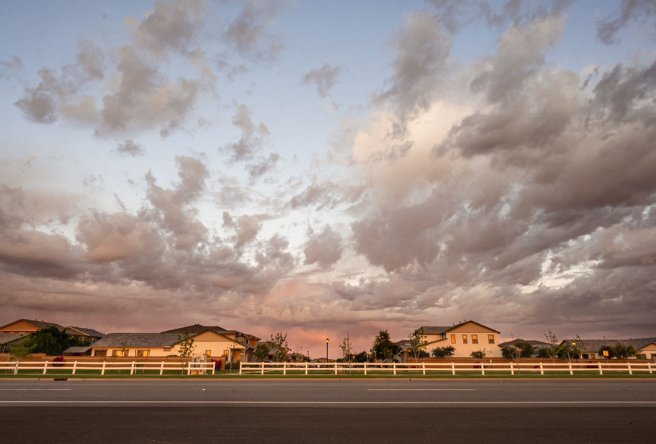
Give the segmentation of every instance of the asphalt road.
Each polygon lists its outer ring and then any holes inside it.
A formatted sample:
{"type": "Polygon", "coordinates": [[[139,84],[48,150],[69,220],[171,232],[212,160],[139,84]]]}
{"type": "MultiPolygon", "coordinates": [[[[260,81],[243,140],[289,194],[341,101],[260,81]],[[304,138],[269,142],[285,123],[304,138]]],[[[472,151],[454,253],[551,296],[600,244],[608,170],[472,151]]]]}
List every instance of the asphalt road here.
{"type": "Polygon", "coordinates": [[[654,442],[656,438],[656,381],[619,380],[445,381],[418,380],[408,381],[303,381],[281,380],[185,381],[4,381],[0,382],[0,443],[185,443],[208,442],[259,443],[321,443],[476,442],[583,443],[654,442]]]}

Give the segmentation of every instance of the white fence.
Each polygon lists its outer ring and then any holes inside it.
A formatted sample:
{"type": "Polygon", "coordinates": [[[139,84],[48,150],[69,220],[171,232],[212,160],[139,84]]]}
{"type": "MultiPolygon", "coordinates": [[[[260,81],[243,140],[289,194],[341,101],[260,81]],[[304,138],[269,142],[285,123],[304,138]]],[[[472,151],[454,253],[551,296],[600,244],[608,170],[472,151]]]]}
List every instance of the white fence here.
{"type": "Polygon", "coordinates": [[[239,374],[277,374],[306,375],[314,373],[333,374],[359,373],[365,375],[393,373],[393,375],[410,373],[426,375],[431,374],[478,374],[483,375],[495,374],[567,374],[584,373],[601,375],[611,372],[622,372],[631,375],[638,373],[653,374],[652,363],[644,362],[603,363],[599,362],[591,363],[516,363],[512,362],[498,363],[375,363],[248,363],[241,362],[239,374]]]}
{"type": "Polygon", "coordinates": [[[59,362],[47,361],[17,361],[15,362],[0,362],[0,373],[12,372],[16,376],[20,372],[32,374],[42,372],[43,375],[49,374],[88,374],[100,372],[100,375],[111,374],[127,374],[128,370],[130,375],[141,374],[156,374],[163,375],[165,371],[170,372],[175,371],[189,375],[194,374],[215,374],[215,363],[211,362],[140,362],[80,361],[63,361],[59,362]]]}

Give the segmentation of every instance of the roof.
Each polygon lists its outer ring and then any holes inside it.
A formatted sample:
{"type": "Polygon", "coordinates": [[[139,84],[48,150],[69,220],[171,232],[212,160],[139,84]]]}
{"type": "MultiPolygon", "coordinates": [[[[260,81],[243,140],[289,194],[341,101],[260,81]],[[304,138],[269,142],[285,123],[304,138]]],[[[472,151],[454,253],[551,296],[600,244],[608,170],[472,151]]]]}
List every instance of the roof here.
{"type": "Polygon", "coordinates": [[[199,324],[195,324],[190,326],[173,329],[162,332],[163,333],[175,333],[184,334],[185,329],[190,335],[194,335],[202,333],[209,330],[217,332],[227,332],[227,330],[219,326],[203,326],[199,324]]]}
{"type": "Polygon", "coordinates": [[[40,329],[51,327],[55,327],[61,331],[65,331],[65,327],[58,324],[42,321],[23,319],[18,319],[7,324],[0,326],[0,329],[22,321],[31,324],[36,327],[40,329]]]}
{"type": "Polygon", "coordinates": [[[114,347],[122,347],[124,343],[129,347],[170,347],[178,343],[178,333],[110,333],[105,336],[93,344],[91,348],[114,347]]]}
{"type": "Polygon", "coordinates": [[[548,347],[551,345],[550,344],[542,341],[534,340],[526,340],[518,338],[511,341],[507,341],[499,344],[500,347],[515,345],[518,343],[528,343],[534,347],[543,348],[548,347]]]}
{"type": "Polygon", "coordinates": [[[16,340],[25,336],[27,335],[24,333],[1,333],[0,336],[0,344],[4,345],[12,342],[16,340]]]}
{"type": "MultiPolygon", "coordinates": [[[[598,351],[603,346],[613,346],[619,343],[626,345],[632,345],[637,350],[639,350],[655,342],[656,342],[656,337],[651,337],[649,338],[623,339],[581,339],[585,345],[585,349],[589,351],[598,351]]],[[[577,341],[574,339],[566,339],[561,342],[561,344],[567,342],[571,344],[577,341]]]]}
{"type": "Polygon", "coordinates": [[[63,354],[70,353],[85,353],[91,349],[91,347],[71,347],[63,351],[63,354]]]}
{"type": "Polygon", "coordinates": [[[407,350],[411,347],[411,343],[412,341],[408,339],[404,340],[402,340],[395,343],[403,350],[407,350]]]}
{"type": "Polygon", "coordinates": [[[103,338],[106,335],[102,333],[92,329],[86,328],[76,327],[72,326],[68,326],[67,329],[74,329],[82,333],[91,337],[103,338]]]}
{"type": "Polygon", "coordinates": [[[435,335],[444,334],[465,324],[472,323],[489,330],[494,332],[498,334],[500,332],[477,322],[470,320],[455,324],[451,326],[421,326],[420,329],[422,329],[424,335],[435,335]]]}

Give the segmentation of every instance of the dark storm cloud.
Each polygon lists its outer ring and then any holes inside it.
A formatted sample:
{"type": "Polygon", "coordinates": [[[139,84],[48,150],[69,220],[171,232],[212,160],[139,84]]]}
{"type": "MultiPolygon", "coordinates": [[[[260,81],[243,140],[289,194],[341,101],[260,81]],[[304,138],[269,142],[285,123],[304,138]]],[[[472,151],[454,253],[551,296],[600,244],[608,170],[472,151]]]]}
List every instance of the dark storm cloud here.
{"type": "Polygon", "coordinates": [[[614,44],[620,41],[618,34],[622,29],[632,24],[644,21],[653,21],[656,29],[656,3],[651,0],[622,0],[622,6],[618,17],[614,18],[606,18],[597,22],[597,36],[604,44],[614,44]]]}

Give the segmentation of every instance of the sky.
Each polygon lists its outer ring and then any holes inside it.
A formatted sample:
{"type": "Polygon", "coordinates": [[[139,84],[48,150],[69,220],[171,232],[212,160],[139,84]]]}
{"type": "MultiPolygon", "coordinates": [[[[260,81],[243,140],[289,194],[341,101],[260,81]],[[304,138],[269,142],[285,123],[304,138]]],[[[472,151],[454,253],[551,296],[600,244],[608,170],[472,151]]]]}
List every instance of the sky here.
{"type": "Polygon", "coordinates": [[[197,323],[235,329],[266,338],[281,330],[294,350],[322,356],[326,337],[334,347],[348,332],[357,350],[368,350],[379,329],[400,341],[421,325],[449,325],[471,319],[500,331],[502,338],[542,339],[549,329],[560,337],[643,337],[656,335],[656,5],[652,0],[603,1],[446,1],[81,1],[0,2],[0,325],[23,317],[114,332],[155,332],[197,323]]]}

